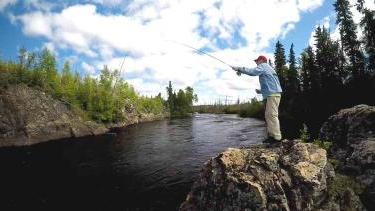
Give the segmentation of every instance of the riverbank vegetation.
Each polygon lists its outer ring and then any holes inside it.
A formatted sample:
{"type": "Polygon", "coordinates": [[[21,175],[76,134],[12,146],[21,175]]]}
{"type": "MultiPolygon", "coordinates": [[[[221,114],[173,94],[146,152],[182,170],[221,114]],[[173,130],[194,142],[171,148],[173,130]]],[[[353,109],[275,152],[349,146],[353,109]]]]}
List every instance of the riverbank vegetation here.
{"type": "Polygon", "coordinates": [[[194,112],[203,113],[225,114],[237,114],[241,117],[248,117],[262,119],[264,118],[264,106],[263,102],[257,101],[256,99],[252,99],[250,102],[233,104],[225,105],[221,104],[207,105],[202,105],[194,106],[194,112]]]}
{"type": "Polygon", "coordinates": [[[167,106],[169,110],[172,117],[183,117],[191,115],[193,112],[193,102],[197,102],[198,98],[194,91],[192,87],[186,87],[185,90],[180,89],[176,94],[176,92],[173,88],[172,83],[170,80],[167,88],[166,89],[168,97],[167,102],[167,106]]]}
{"type": "Polygon", "coordinates": [[[57,62],[55,57],[48,49],[44,49],[40,52],[28,52],[25,48],[20,48],[18,62],[0,60],[0,87],[5,87],[9,85],[22,83],[34,88],[41,90],[64,102],[84,117],[102,123],[118,123],[126,120],[125,113],[148,114],[163,115],[169,112],[174,117],[184,117],[193,112],[192,106],[198,99],[192,87],[187,87],[183,90],[174,91],[170,81],[167,88],[168,100],[163,99],[161,93],[153,97],[147,97],[139,95],[134,89],[132,85],[128,84],[121,76],[120,70],[111,70],[105,65],[97,77],[86,75],[83,76],[77,72],[73,71],[69,62],[65,62],[61,70],[57,70],[57,62]]]}
{"type": "Polygon", "coordinates": [[[166,112],[165,104],[160,94],[154,97],[145,97],[138,94],[131,85],[121,78],[119,70],[110,71],[105,65],[97,78],[88,75],[82,76],[77,72],[73,71],[68,61],[64,63],[62,70],[57,70],[57,62],[55,57],[47,48],[39,52],[28,52],[23,47],[19,52],[19,58],[17,62],[7,61],[0,61],[0,86],[5,87],[11,84],[23,83],[31,87],[39,89],[51,95],[55,98],[65,102],[73,109],[78,110],[82,114],[88,118],[103,123],[114,123],[124,121],[124,113],[127,112],[160,114],[166,112]]]}
{"type": "Polygon", "coordinates": [[[337,23],[339,28],[340,40],[333,39],[329,30],[323,26],[316,27],[314,38],[314,46],[309,46],[304,50],[299,59],[296,58],[293,44],[291,45],[288,58],[286,59],[284,46],[279,42],[276,44],[274,65],[284,91],[280,106],[280,117],[282,130],[286,137],[298,137],[299,131],[305,123],[308,131],[312,140],[318,136],[319,129],[324,121],[331,115],[341,109],[353,106],[359,104],[375,105],[375,99],[372,93],[375,89],[375,11],[364,7],[363,0],[358,0],[356,9],[363,15],[359,27],[354,23],[348,0],[337,0],[334,5],[336,11],[337,23]],[[361,30],[362,37],[358,37],[357,29],[361,30]]]}

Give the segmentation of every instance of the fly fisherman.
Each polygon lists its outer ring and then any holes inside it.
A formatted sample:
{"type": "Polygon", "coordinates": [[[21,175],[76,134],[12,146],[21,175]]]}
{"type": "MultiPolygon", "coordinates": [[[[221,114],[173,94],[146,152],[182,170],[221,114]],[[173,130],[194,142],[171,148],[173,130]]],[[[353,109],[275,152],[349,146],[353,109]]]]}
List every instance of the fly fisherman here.
{"type": "MultiPolygon", "coordinates": [[[[275,71],[267,62],[267,58],[264,56],[260,56],[255,60],[254,60],[257,65],[257,67],[251,69],[244,67],[232,67],[232,69],[236,71],[239,77],[242,73],[251,76],[259,76],[259,80],[261,88],[260,92],[261,92],[264,100],[266,100],[265,118],[267,126],[267,131],[268,137],[263,141],[266,143],[279,143],[282,137],[280,130],[280,125],[278,117],[278,109],[281,97],[282,90],[280,84],[278,77],[275,71]]],[[[256,90],[258,94],[260,90],[256,90]]]]}

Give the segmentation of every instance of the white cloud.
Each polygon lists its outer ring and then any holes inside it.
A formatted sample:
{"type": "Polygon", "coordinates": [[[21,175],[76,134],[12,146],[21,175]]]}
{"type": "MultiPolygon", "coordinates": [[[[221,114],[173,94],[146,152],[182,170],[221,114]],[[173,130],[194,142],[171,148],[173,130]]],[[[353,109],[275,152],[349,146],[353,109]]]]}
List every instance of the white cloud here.
{"type": "Polygon", "coordinates": [[[302,10],[303,11],[307,11],[311,12],[319,7],[323,5],[324,0],[297,0],[298,9],[302,10]]]}
{"type": "MultiPolygon", "coordinates": [[[[203,96],[225,94],[247,98],[254,96],[252,89],[259,86],[257,78],[239,77],[226,66],[206,56],[194,53],[189,49],[170,41],[179,41],[198,48],[206,47],[212,49],[211,54],[220,58],[231,64],[248,66],[253,65],[251,60],[261,53],[268,55],[264,50],[275,38],[282,37],[292,30],[300,19],[301,13],[313,10],[322,5],[323,0],[306,1],[284,0],[251,1],[245,0],[207,0],[203,1],[173,0],[154,1],[150,0],[134,0],[127,4],[122,13],[112,14],[103,14],[99,12],[95,4],[76,4],[54,12],[42,9],[16,16],[16,20],[21,22],[25,35],[43,37],[56,49],[68,49],[92,58],[91,66],[86,62],[80,65],[88,72],[99,69],[106,63],[112,68],[118,69],[125,54],[124,77],[128,80],[132,80],[136,88],[142,93],[163,92],[169,80],[173,81],[178,89],[188,85],[196,87],[198,94],[203,96]],[[235,34],[245,42],[239,43],[238,38],[234,39],[235,34]],[[227,43],[229,47],[224,46],[217,43],[227,43]],[[134,78],[127,78],[130,74],[134,78]]],[[[98,0],[84,1],[111,7],[126,4],[122,1],[116,0],[109,1],[98,0]]]]}
{"type": "Polygon", "coordinates": [[[57,51],[55,46],[54,43],[50,42],[46,42],[48,43],[45,43],[43,47],[46,48],[50,51],[56,56],[58,56],[58,51],[57,51]]]}
{"type": "Polygon", "coordinates": [[[119,5],[124,1],[120,0],[91,0],[87,2],[91,2],[104,5],[107,6],[115,6],[119,5]]]}
{"type": "Polygon", "coordinates": [[[13,5],[18,1],[16,0],[1,0],[0,3],[0,11],[2,11],[7,7],[11,5],[13,5]]]}
{"type": "Polygon", "coordinates": [[[95,73],[95,67],[86,63],[87,62],[82,62],[81,65],[86,74],[90,75],[94,75],[95,73]]]}
{"type": "Polygon", "coordinates": [[[40,12],[33,12],[35,13],[26,14],[19,17],[18,18],[20,21],[24,23],[23,27],[23,31],[26,35],[33,36],[43,36],[50,39],[52,38],[51,19],[51,15],[40,12]]]}
{"type": "Polygon", "coordinates": [[[45,11],[49,11],[57,5],[58,4],[50,2],[43,0],[24,0],[23,2],[28,9],[32,9],[45,11]]]}

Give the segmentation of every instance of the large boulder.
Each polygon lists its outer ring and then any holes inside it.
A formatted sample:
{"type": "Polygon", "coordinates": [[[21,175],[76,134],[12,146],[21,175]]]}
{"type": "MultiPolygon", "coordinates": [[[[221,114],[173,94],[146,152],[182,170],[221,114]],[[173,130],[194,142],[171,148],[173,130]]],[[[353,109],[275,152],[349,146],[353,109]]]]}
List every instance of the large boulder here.
{"type": "Polygon", "coordinates": [[[352,108],[342,110],[328,119],[328,121],[323,124],[320,134],[320,139],[324,139],[334,142],[329,152],[329,156],[338,161],[338,165],[337,170],[345,174],[350,175],[355,178],[358,183],[362,186],[363,190],[361,197],[362,200],[367,209],[371,210],[375,210],[375,106],[359,105],[352,108]]]}
{"type": "Polygon", "coordinates": [[[27,85],[12,85],[6,88],[0,89],[0,146],[16,146],[29,145],[55,139],[93,135],[104,133],[109,130],[107,128],[91,121],[86,121],[70,109],[68,104],[53,98],[49,95],[43,92],[26,86],[27,85]]]}
{"type": "Polygon", "coordinates": [[[338,210],[342,209],[361,210],[362,208],[357,196],[349,189],[342,192],[340,196],[331,197],[329,193],[329,186],[334,180],[335,174],[332,167],[327,161],[326,151],[310,143],[303,143],[299,141],[284,141],[279,145],[275,146],[259,145],[246,149],[229,149],[208,161],[205,165],[187,197],[185,202],[181,205],[180,210],[338,210]],[[345,197],[348,198],[345,200],[338,200],[345,197]]]}

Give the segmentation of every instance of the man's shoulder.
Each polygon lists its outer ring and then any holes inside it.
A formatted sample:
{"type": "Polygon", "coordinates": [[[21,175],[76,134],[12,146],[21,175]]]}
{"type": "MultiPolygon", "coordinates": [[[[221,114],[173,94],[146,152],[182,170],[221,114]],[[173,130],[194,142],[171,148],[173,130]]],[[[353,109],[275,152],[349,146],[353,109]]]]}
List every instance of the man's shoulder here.
{"type": "Polygon", "coordinates": [[[269,68],[273,69],[273,67],[267,63],[263,63],[259,65],[263,65],[261,66],[269,68]]]}
{"type": "Polygon", "coordinates": [[[266,72],[272,73],[275,72],[274,68],[267,63],[263,63],[258,66],[258,67],[262,69],[266,72]]]}

